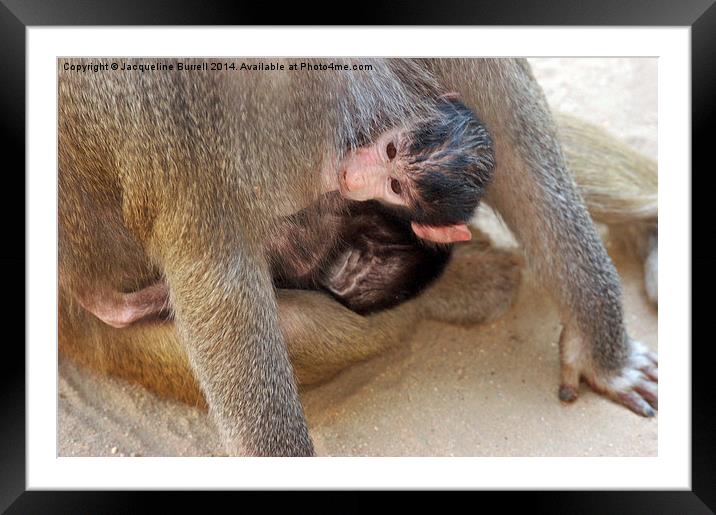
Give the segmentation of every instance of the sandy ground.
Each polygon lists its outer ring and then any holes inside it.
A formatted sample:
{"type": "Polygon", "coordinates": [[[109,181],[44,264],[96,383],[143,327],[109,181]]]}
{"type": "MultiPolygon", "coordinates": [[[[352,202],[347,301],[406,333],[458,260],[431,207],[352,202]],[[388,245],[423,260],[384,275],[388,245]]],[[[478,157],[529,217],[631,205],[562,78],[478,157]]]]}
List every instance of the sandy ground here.
{"type": "MultiPolygon", "coordinates": [[[[525,277],[515,306],[506,316],[490,325],[460,327],[434,322],[423,322],[412,339],[390,352],[346,370],[332,381],[301,393],[310,429],[319,455],[346,456],[653,456],[657,455],[657,419],[643,419],[583,388],[580,400],[565,407],[557,399],[559,369],[557,344],[560,326],[555,309],[529,275],[525,277]]],[[[205,413],[192,407],[163,400],[133,384],[111,378],[97,377],[66,361],[60,361],[58,453],[63,456],[190,456],[223,454],[217,432],[205,413]]],[[[532,59],[533,68],[553,107],[600,124],[653,158],[657,156],[657,65],[655,59],[532,59]]],[[[640,265],[618,254],[614,258],[624,282],[627,323],[631,334],[656,350],[657,343],[657,312],[644,298],[640,265]]]]}

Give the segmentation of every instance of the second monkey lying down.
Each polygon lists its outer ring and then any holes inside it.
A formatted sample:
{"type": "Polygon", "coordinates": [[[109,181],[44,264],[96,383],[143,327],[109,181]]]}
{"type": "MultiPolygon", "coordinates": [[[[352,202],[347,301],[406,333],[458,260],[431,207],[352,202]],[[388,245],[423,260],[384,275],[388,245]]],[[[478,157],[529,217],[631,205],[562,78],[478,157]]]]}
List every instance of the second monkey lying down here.
{"type": "MultiPolygon", "coordinates": [[[[433,117],[411,122],[381,135],[373,143],[349,152],[336,169],[322,170],[326,193],[313,205],[280,221],[264,244],[276,288],[322,290],[356,313],[367,314],[390,308],[415,296],[442,273],[451,255],[453,242],[471,239],[466,223],[473,215],[492,177],[494,159],[492,143],[486,128],[476,115],[452,94],[439,98],[433,117]]],[[[100,291],[79,300],[83,307],[109,325],[120,328],[137,322],[171,314],[167,284],[161,281],[135,292],[100,291]]]]}

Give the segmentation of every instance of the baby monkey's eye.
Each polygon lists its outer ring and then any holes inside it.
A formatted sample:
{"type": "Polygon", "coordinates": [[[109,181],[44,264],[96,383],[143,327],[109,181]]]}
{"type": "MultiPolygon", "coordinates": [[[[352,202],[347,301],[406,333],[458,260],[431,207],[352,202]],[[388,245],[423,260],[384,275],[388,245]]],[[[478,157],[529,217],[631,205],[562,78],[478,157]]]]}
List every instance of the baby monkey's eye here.
{"type": "Polygon", "coordinates": [[[397,151],[394,143],[393,142],[389,142],[386,148],[386,153],[390,161],[391,160],[392,161],[395,157],[397,153],[397,151]]]}
{"type": "Polygon", "coordinates": [[[390,185],[392,190],[395,194],[400,195],[402,192],[402,188],[400,183],[397,179],[393,178],[390,181],[390,185]]]}

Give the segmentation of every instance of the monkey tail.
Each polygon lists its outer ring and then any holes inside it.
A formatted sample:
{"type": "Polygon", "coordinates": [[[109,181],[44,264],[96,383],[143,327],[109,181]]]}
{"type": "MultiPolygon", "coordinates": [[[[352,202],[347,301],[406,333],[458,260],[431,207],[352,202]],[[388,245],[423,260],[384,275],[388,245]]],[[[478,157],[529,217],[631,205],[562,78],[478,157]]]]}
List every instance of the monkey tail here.
{"type": "Polygon", "coordinates": [[[580,191],[594,220],[608,225],[639,222],[656,224],[658,217],[658,178],[656,162],[637,152],[602,129],[572,116],[556,113],[555,117],[567,163],[574,176],[580,191]]]}

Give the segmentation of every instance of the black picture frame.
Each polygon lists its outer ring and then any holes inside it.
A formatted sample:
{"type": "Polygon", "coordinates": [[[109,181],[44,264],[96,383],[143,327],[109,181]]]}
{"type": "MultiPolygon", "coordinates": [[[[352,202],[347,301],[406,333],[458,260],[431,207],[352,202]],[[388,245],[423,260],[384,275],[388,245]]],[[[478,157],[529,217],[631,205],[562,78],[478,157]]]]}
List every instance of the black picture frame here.
{"type": "MultiPolygon", "coordinates": [[[[319,20],[316,9],[301,4],[276,7],[272,4],[153,0],[127,0],[119,2],[1,0],[0,7],[0,107],[4,161],[18,163],[5,168],[3,176],[8,191],[16,191],[0,202],[1,220],[14,221],[25,208],[25,143],[25,29],[29,26],[108,25],[227,25],[305,23],[314,25],[319,21],[341,25],[346,19],[357,24],[384,25],[444,24],[458,25],[691,26],[692,60],[692,167],[705,161],[710,141],[707,129],[716,119],[716,7],[713,0],[693,0],[678,2],[667,0],[552,0],[548,2],[517,0],[486,3],[453,1],[428,3],[398,2],[387,5],[362,4],[360,9],[332,20],[319,20]]],[[[576,492],[484,493],[506,510],[527,502],[531,513],[713,513],[716,509],[716,470],[715,405],[711,397],[709,344],[692,346],[692,491],[576,492]]],[[[25,492],[25,354],[15,338],[6,338],[5,358],[0,360],[0,510],[9,513],[113,513],[142,511],[152,496],[188,507],[185,494],[152,493],[112,492],[25,492]]],[[[22,302],[12,296],[4,311],[7,322],[25,320],[25,290],[20,285],[20,274],[14,271],[25,266],[25,225],[8,223],[4,226],[7,244],[0,260],[6,272],[6,282],[21,293],[22,302]]],[[[338,511],[356,511],[373,502],[369,499],[346,502],[340,496],[326,506],[345,506],[338,511]]],[[[692,218],[695,228],[709,220],[692,197],[692,218]]],[[[711,287],[713,274],[699,275],[701,288],[711,287]]],[[[704,269],[714,260],[698,257],[691,262],[704,269]]],[[[694,312],[709,309],[708,303],[692,303],[694,312]]],[[[423,494],[415,492],[410,498],[424,505],[423,494]]],[[[668,342],[662,345],[686,345],[690,342],[668,342]]]]}

